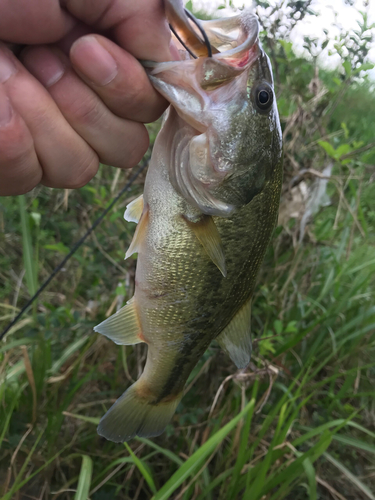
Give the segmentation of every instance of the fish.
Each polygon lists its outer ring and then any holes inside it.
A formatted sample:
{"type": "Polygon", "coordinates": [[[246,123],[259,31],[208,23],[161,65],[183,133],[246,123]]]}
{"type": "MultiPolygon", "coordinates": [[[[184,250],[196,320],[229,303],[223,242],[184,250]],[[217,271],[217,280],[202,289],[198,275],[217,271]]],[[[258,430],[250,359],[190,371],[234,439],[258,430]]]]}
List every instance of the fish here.
{"type": "Polygon", "coordinates": [[[140,378],[125,391],[101,419],[98,428],[99,435],[118,443],[136,437],[154,437],[160,435],[171,420],[183,395],[185,384],[191,372],[212,341],[216,340],[240,370],[246,368],[251,358],[251,304],[258,272],[277,220],[282,180],[282,138],[270,61],[259,42],[259,21],[250,9],[232,17],[200,22],[189,17],[179,1],[165,0],[166,13],[177,37],[188,50],[181,49],[179,60],[157,63],[143,62],[152,84],[170,103],[155,143],[146,176],[143,195],[131,202],[125,211],[125,220],[138,223],[126,257],[138,253],[134,295],[122,309],[98,325],[94,329],[119,345],[132,345],[143,342],[148,346],[146,363],[140,378]]]}

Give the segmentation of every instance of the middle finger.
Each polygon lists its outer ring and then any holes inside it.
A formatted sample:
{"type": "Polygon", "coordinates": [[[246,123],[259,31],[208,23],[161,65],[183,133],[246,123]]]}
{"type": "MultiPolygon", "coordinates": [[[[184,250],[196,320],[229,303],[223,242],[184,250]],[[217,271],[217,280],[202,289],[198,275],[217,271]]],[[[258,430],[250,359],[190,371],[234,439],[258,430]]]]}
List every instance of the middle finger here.
{"type": "Polygon", "coordinates": [[[86,83],[97,93],[112,112],[121,117],[145,123],[154,121],[160,116],[167,106],[167,102],[152,86],[142,65],[129,53],[105,37],[98,35],[88,35],[78,39],[72,46],[70,52],[70,58],[75,69],[86,83]]]}
{"type": "Polygon", "coordinates": [[[103,163],[123,168],[135,166],[140,160],[148,147],[148,136],[147,131],[143,124],[121,118],[112,113],[95,92],[84,83],[71,67],[69,59],[58,49],[44,46],[40,46],[27,49],[22,56],[22,60],[29,71],[45,85],[65,118],[70,125],[97,153],[103,163]],[[54,75],[59,75],[58,80],[54,75]]]}

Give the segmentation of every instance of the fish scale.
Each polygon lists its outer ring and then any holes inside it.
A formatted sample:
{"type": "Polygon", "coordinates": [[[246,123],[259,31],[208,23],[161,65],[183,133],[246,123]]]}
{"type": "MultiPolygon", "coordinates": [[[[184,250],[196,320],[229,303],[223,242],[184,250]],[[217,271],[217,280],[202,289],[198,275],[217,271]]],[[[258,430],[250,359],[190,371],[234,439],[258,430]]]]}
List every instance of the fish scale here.
{"type": "Polygon", "coordinates": [[[252,297],[259,269],[277,219],[282,177],[282,155],[281,132],[274,94],[271,67],[257,37],[258,26],[252,13],[246,12],[234,19],[222,21],[222,29],[229,32],[221,37],[213,32],[220,28],[220,21],[202,23],[212,44],[216,43],[215,53],[209,62],[210,74],[204,67],[208,59],[199,43],[201,56],[194,60],[186,58],[168,63],[149,63],[148,69],[152,83],[171,103],[155,143],[146,179],[143,197],[130,204],[125,215],[129,220],[140,220],[127,256],[138,251],[135,293],[133,299],[120,311],[96,327],[96,331],[121,344],[148,343],[147,360],[141,377],[114,404],[100,422],[97,432],[108,439],[119,442],[138,436],[149,437],[159,435],[171,419],[182,396],[185,384],[194,367],[214,338],[240,369],[249,363],[251,352],[250,319],[252,297]],[[234,28],[240,33],[231,44],[226,63],[226,50],[220,51],[222,42],[226,47],[234,28]],[[268,104],[258,100],[261,92],[270,98],[268,104]]]}

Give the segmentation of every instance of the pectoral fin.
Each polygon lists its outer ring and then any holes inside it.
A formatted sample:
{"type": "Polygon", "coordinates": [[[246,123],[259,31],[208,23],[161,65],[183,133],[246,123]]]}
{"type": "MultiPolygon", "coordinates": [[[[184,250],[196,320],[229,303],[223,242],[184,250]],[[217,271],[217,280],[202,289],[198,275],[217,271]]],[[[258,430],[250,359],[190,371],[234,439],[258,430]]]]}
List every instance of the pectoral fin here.
{"type": "Polygon", "coordinates": [[[221,241],[220,235],[214,222],[212,217],[208,215],[203,215],[201,219],[197,222],[192,222],[187,219],[185,219],[188,224],[204,248],[210,258],[220,271],[225,278],[227,275],[224,252],[221,241]]]}
{"type": "Polygon", "coordinates": [[[143,212],[139,221],[138,225],[134,234],[133,239],[127,252],[126,251],[125,260],[133,254],[139,251],[141,243],[144,239],[147,230],[148,224],[148,209],[146,208],[143,212]]]}
{"type": "Polygon", "coordinates": [[[95,327],[93,330],[106,336],[118,345],[133,345],[144,341],[142,337],[141,329],[135,304],[134,299],[130,299],[126,305],[113,315],[95,327]]]}
{"type": "Polygon", "coordinates": [[[230,357],[239,369],[245,368],[249,364],[252,350],[251,335],[251,298],[239,311],[229,324],[219,335],[216,339],[221,347],[230,357]]]}
{"type": "Polygon", "coordinates": [[[144,207],[143,194],[137,198],[127,205],[126,210],[124,215],[124,219],[129,222],[133,222],[138,223],[142,215],[143,209],[144,207]]]}

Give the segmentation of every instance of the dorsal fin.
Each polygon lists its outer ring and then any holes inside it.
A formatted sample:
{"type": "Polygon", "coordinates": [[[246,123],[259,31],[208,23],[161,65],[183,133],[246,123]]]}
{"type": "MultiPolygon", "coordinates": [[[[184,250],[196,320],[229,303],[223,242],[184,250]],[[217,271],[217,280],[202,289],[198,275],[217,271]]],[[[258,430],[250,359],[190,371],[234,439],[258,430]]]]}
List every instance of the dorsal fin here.
{"type": "Polygon", "coordinates": [[[249,364],[252,350],[251,333],[251,299],[242,306],[242,307],[223,331],[219,335],[216,340],[224,351],[227,353],[239,369],[245,368],[249,364]]]}
{"type": "Polygon", "coordinates": [[[148,207],[143,212],[140,219],[129,248],[125,255],[125,259],[126,259],[136,252],[138,252],[141,244],[144,239],[148,226],[148,207]]]}
{"type": "Polygon", "coordinates": [[[220,235],[211,215],[203,215],[198,222],[192,222],[185,218],[186,222],[192,230],[204,248],[210,258],[220,271],[225,278],[227,274],[225,262],[225,257],[221,241],[220,235]]]}
{"type": "Polygon", "coordinates": [[[131,202],[131,203],[127,205],[126,210],[124,214],[124,219],[128,221],[129,222],[133,222],[138,223],[141,217],[143,210],[144,207],[143,194],[142,194],[131,202]]]}
{"type": "Polygon", "coordinates": [[[144,341],[136,308],[134,298],[133,298],[128,301],[126,305],[113,315],[95,327],[94,330],[95,331],[106,336],[118,345],[133,345],[144,341]]]}

